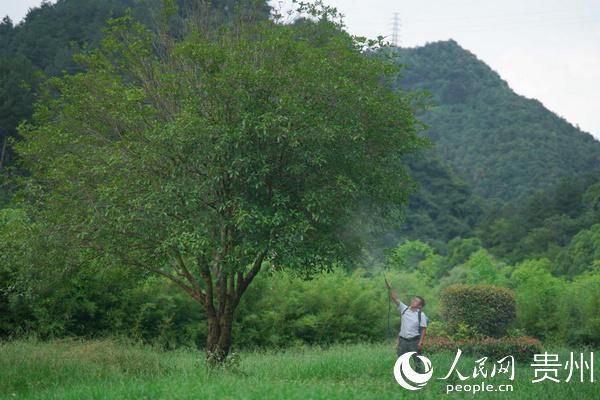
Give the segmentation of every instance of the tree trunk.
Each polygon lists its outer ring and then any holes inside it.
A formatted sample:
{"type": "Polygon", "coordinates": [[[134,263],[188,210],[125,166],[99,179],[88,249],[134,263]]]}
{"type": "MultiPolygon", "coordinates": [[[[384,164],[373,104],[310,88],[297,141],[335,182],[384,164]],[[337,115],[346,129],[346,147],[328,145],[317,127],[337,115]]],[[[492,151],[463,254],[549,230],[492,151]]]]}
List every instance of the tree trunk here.
{"type": "Polygon", "coordinates": [[[267,253],[267,249],[258,254],[249,272],[245,276],[241,270],[234,273],[221,273],[216,281],[216,287],[214,287],[209,268],[201,270],[206,286],[206,292],[201,302],[205,309],[207,314],[208,332],[206,346],[207,365],[216,366],[224,362],[230,351],[232,340],[232,332],[234,313],[243,294],[258,272],[267,253]],[[212,301],[217,299],[217,305],[212,301]]]}
{"type": "Polygon", "coordinates": [[[207,361],[210,366],[214,366],[223,363],[229,353],[231,347],[232,339],[233,311],[230,307],[226,307],[225,312],[219,315],[215,315],[208,318],[208,331],[206,347],[207,355],[207,361]]]}

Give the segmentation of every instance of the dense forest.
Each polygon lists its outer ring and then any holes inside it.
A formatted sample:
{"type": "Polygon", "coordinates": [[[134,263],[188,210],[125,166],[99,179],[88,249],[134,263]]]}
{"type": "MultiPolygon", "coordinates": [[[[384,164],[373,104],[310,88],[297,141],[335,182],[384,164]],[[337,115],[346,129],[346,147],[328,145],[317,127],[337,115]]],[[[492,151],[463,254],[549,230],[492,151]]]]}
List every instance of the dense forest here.
{"type": "MultiPolygon", "coordinates": [[[[442,315],[438,299],[442,290],[455,283],[486,284],[513,289],[517,302],[517,320],[510,332],[560,342],[600,344],[600,188],[600,142],[544,108],[540,102],[519,96],[490,68],[452,40],[410,49],[391,49],[394,62],[402,66],[392,85],[400,92],[429,93],[428,107],[418,109],[416,117],[426,125],[421,132],[433,145],[401,159],[412,181],[412,191],[385,231],[378,230],[379,221],[366,213],[353,229],[378,233],[353,264],[325,268],[331,271],[310,276],[273,269],[260,274],[241,302],[234,323],[234,344],[242,346],[278,346],[296,342],[319,343],[334,341],[376,340],[388,334],[385,318],[388,299],[379,274],[386,269],[404,296],[422,294],[428,299],[427,311],[434,322],[442,315]]],[[[123,267],[117,261],[104,259],[67,265],[62,262],[73,250],[58,236],[43,236],[43,222],[30,213],[18,193],[20,178],[29,175],[13,149],[21,140],[19,124],[32,118],[35,100],[43,97],[46,79],[84,73],[86,68],[72,58],[75,54],[99,47],[107,19],[124,16],[127,11],[152,31],[167,26],[174,36],[183,35],[187,13],[195,2],[180,0],[177,14],[169,14],[166,23],[158,0],[62,0],[31,10],[23,22],[16,25],[6,17],[0,24],[0,130],[2,141],[0,211],[0,339],[32,335],[44,338],[72,336],[97,337],[122,334],[169,348],[192,344],[200,346],[207,340],[206,315],[191,299],[163,277],[123,267]]],[[[236,4],[235,0],[213,2],[215,25],[227,24],[236,4]]],[[[262,3],[261,19],[267,17],[270,9],[262,3]]],[[[443,333],[443,327],[434,323],[432,332],[443,333]]]]}

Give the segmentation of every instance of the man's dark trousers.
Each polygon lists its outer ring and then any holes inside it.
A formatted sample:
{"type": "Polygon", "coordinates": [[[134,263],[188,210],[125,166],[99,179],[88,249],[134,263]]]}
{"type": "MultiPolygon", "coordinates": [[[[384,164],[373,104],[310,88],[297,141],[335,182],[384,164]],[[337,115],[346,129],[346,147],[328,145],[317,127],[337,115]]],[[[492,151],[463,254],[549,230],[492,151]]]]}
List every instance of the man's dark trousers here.
{"type": "Polygon", "coordinates": [[[423,373],[425,368],[423,363],[416,355],[421,353],[417,349],[420,338],[419,336],[410,339],[406,339],[402,337],[399,337],[399,343],[397,347],[397,354],[399,358],[403,353],[412,352],[417,352],[417,354],[413,354],[412,358],[415,364],[415,370],[418,372],[423,373]]]}

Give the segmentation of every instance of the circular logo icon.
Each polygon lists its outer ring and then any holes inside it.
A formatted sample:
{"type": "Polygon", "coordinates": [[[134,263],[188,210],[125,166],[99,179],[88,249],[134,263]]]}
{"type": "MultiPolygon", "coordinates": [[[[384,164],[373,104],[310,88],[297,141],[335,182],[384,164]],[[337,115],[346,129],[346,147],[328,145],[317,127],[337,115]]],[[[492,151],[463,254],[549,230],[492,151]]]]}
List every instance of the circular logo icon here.
{"type": "Polygon", "coordinates": [[[394,366],[394,377],[399,384],[406,389],[415,391],[423,388],[432,376],[433,370],[430,360],[426,356],[416,355],[421,360],[425,367],[425,373],[417,373],[411,366],[409,361],[412,355],[417,353],[415,352],[409,352],[400,356],[397,360],[394,366]]]}

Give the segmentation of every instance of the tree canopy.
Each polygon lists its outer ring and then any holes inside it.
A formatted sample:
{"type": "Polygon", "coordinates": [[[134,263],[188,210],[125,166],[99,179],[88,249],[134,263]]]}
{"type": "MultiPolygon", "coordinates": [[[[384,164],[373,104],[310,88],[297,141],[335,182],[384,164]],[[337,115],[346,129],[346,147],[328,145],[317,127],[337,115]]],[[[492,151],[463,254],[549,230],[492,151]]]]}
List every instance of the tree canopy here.
{"type": "Polygon", "coordinates": [[[354,259],[361,249],[360,216],[386,218],[405,202],[412,186],[401,159],[429,142],[418,136],[413,97],[391,90],[388,80],[398,71],[394,64],[363,55],[364,43],[348,35],[325,12],[318,20],[286,25],[263,20],[248,21],[248,14],[240,16],[232,25],[206,30],[199,19],[183,38],[174,38],[166,30],[154,33],[128,16],[114,20],[100,47],[77,57],[85,71],[50,80],[43,97],[36,105],[33,121],[20,129],[23,139],[14,146],[30,174],[20,196],[32,200],[34,217],[47,223],[49,235],[61,235],[70,251],[72,264],[92,261],[99,266],[117,260],[124,265],[147,270],[170,279],[202,305],[208,318],[207,353],[221,361],[230,348],[232,315],[242,295],[264,264],[307,271],[354,259]]]}

